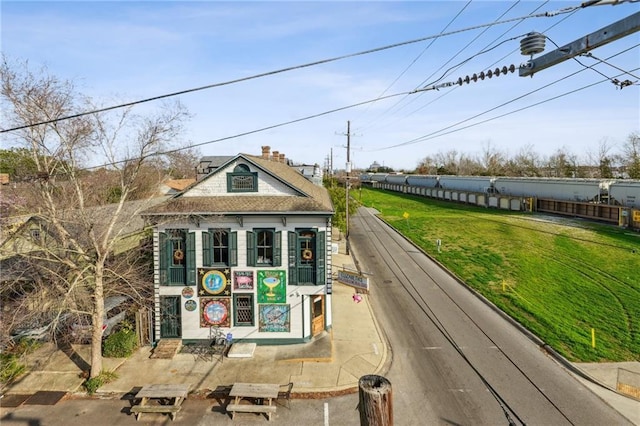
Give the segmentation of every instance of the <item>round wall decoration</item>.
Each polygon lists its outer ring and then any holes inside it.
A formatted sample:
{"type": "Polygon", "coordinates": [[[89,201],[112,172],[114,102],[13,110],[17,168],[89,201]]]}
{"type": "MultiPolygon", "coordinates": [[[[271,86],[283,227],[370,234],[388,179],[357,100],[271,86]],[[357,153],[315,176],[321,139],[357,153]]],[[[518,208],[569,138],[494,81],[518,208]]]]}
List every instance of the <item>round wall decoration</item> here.
{"type": "Polygon", "coordinates": [[[226,276],[221,272],[216,270],[212,270],[205,273],[202,279],[202,286],[206,292],[212,295],[217,295],[223,292],[226,288],[228,284],[226,276]]]}
{"type": "Polygon", "coordinates": [[[182,290],[182,296],[188,299],[194,296],[195,291],[194,290],[192,287],[184,287],[182,290]]]}
{"type": "Polygon", "coordinates": [[[197,308],[197,302],[196,304],[195,300],[188,300],[186,301],[185,302],[185,310],[191,312],[196,310],[197,308]]]}
{"type": "Polygon", "coordinates": [[[206,322],[213,325],[218,325],[223,324],[226,320],[228,316],[228,309],[226,305],[220,301],[213,300],[208,302],[204,305],[203,312],[203,316],[206,322]]]}
{"type": "Polygon", "coordinates": [[[311,260],[313,256],[312,250],[306,249],[302,251],[302,258],[305,260],[311,260]]]}

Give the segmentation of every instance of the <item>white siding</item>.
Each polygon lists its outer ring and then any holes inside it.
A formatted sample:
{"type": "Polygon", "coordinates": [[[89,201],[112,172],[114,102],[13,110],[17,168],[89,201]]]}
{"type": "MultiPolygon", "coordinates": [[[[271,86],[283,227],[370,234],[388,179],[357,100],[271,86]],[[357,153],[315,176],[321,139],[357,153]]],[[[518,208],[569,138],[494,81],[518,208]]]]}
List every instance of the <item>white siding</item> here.
{"type": "MultiPolygon", "coordinates": [[[[326,293],[326,286],[289,286],[288,267],[288,242],[287,233],[298,228],[316,228],[319,232],[326,231],[326,279],[331,280],[331,232],[327,225],[327,219],[323,217],[286,217],[286,227],[281,216],[275,217],[261,216],[263,217],[245,217],[242,228],[235,218],[218,218],[200,222],[198,227],[193,223],[186,222],[161,225],[154,234],[154,257],[155,269],[154,278],[155,284],[156,336],[159,336],[160,328],[159,295],[182,295],[183,286],[159,286],[159,258],[158,233],[167,229],[184,228],[195,233],[196,267],[201,268],[203,263],[202,254],[202,232],[212,228],[226,228],[237,233],[238,265],[230,270],[253,271],[255,286],[253,291],[233,291],[230,298],[232,327],[222,329],[226,333],[231,332],[234,339],[244,338],[255,339],[299,339],[308,338],[311,334],[310,295],[326,293]],[[257,288],[257,270],[284,270],[287,277],[286,302],[290,307],[290,332],[275,332],[262,333],[258,331],[259,314],[257,288]],[[246,233],[255,228],[271,228],[282,232],[281,258],[282,262],[281,266],[272,268],[258,267],[247,267],[246,233]],[[233,294],[250,293],[254,295],[254,327],[233,327],[233,294]]],[[[209,327],[200,327],[200,298],[197,292],[197,286],[193,286],[194,295],[191,299],[197,303],[198,309],[190,312],[185,309],[186,298],[181,296],[182,339],[209,339],[209,327]]],[[[325,302],[325,315],[327,327],[331,325],[331,297],[327,296],[325,302]]]]}
{"type": "Polygon", "coordinates": [[[249,164],[243,163],[249,165],[252,173],[258,171],[258,192],[249,192],[227,193],[227,174],[232,172],[237,163],[233,162],[229,167],[217,171],[200,182],[192,188],[183,194],[183,197],[204,197],[213,195],[218,196],[251,196],[298,195],[298,193],[280,181],[268,174],[263,172],[249,164]]]}

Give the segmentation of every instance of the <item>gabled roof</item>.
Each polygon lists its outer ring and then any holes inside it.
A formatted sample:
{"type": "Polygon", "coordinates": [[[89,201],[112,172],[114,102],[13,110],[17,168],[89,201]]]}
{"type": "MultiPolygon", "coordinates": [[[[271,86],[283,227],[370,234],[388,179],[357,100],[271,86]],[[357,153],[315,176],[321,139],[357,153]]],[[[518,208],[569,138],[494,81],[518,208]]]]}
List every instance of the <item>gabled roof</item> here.
{"type": "Polygon", "coordinates": [[[233,215],[240,214],[276,214],[291,213],[332,215],[334,211],[330,196],[326,189],[311,182],[296,170],[284,163],[270,160],[247,154],[238,154],[222,164],[208,176],[192,185],[184,192],[175,196],[165,203],[153,207],[144,211],[142,215],[150,215],[195,214],[199,215],[216,214],[214,215],[227,214],[233,215]],[[225,170],[227,166],[239,159],[248,162],[263,172],[290,188],[295,195],[258,195],[244,194],[236,196],[232,194],[212,194],[208,196],[184,196],[188,191],[225,170]]]}

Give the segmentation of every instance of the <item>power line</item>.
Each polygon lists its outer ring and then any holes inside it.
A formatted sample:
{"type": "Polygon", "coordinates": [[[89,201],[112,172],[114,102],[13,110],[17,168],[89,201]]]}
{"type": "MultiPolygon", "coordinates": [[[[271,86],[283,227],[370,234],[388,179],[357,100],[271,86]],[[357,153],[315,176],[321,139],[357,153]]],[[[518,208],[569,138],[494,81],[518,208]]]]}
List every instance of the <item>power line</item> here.
{"type": "MultiPolygon", "coordinates": [[[[520,21],[512,25],[511,27],[485,46],[484,50],[471,57],[457,65],[460,66],[470,60],[481,54],[482,52],[490,50],[489,47],[516,27],[522,23],[525,19],[521,19],[520,21]]],[[[469,43],[448,61],[421,83],[418,86],[424,85],[425,81],[429,80],[435,73],[456,57],[474,41],[478,39],[483,34],[489,29],[485,28],[486,29],[479,34],[469,43]]],[[[447,95],[457,88],[457,87],[453,89],[418,108],[403,117],[403,119],[421,110],[434,103],[443,97],[447,95]]],[[[379,119],[384,115],[396,107],[408,97],[399,100],[385,111],[378,116],[377,123],[380,123],[379,119]]],[[[400,111],[421,97],[424,93],[420,93],[418,96],[414,97],[399,109],[396,111],[400,111]]],[[[558,25],[576,12],[579,9],[575,9],[569,15],[547,29],[548,30],[558,25]]],[[[536,7],[533,11],[529,13],[531,15],[544,6],[549,0],[542,4],[536,7]]],[[[446,73],[456,67],[455,65],[447,70],[440,79],[436,80],[433,84],[446,76],[446,73]]],[[[499,20],[515,6],[515,4],[497,18],[499,20]]],[[[507,55],[504,57],[491,64],[489,68],[493,66],[498,62],[502,61],[507,55]]],[[[518,51],[515,48],[511,53],[518,51]]]]}
{"type": "MultiPolygon", "coordinates": [[[[519,109],[467,126],[443,133],[445,130],[450,129],[468,121],[486,114],[498,108],[500,108],[525,97],[558,83],[566,79],[574,76],[586,70],[582,69],[530,92],[524,94],[492,108],[439,130],[417,138],[401,143],[369,151],[373,152],[385,150],[402,146],[410,145],[427,140],[442,136],[492,121],[521,111],[568,95],[591,87],[609,80],[608,78],[588,85],[553,97],[519,109]]],[[[606,59],[607,60],[620,55],[639,46],[640,44],[636,44],[606,59]]],[[[634,69],[632,72],[638,70],[634,69]]]]}
{"type": "MultiPolygon", "coordinates": [[[[337,112],[360,106],[381,100],[405,95],[410,92],[400,92],[402,93],[393,94],[383,97],[360,102],[311,115],[288,121],[260,128],[221,138],[189,145],[175,149],[151,153],[146,156],[148,157],[153,157],[170,154],[184,150],[220,142],[245,136],[285,126],[331,114],[337,112]]],[[[132,159],[124,159],[124,160],[88,167],[81,170],[89,170],[96,169],[111,165],[122,164],[129,162],[132,159]]]]}
{"type": "MultiPolygon", "coordinates": [[[[536,92],[553,85],[584,71],[584,68],[535,90],[513,99],[500,105],[436,131],[418,138],[398,144],[373,150],[369,150],[366,152],[375,152],[417,143],[427,140],[453,133],[491,121],[541,104],[585,89],[609,80],[603,80],[531,105],[473,124],[443,133],[444,131],[481,116],[491,111],[509,104],[536,92]]],[[[148,154],[147,157],[153,157],[170,154],[184,150],[221,142],[285,126],[312,119],[364,105],[382,100],[410,94],[416,92],[401,92],[395,94],[387,95],[381,98],[379,97],[315,114],[284,122],[256,129],[225,137],[189,145],[174,149],[156,152],[148,154]]],[[[91,170],[113,165],[124,164],[132,159],[126,159],[120,161],[107,163],[82,169],[83,170],[91,170]]],[[[638,46],[638,44],[609,57],[608,59],[618,56],[638,46]]]]}
{"type": "MultiPolygon", "coordinates": [[[[400,78],[416,63],[435,42],[438,38],[434,38],[431,43],[428,44],[394,80],[381,92],[379,96],[383,96],[387,91],[391,89],[400,78]]],[[[440,34],[441,36],[447,28],[462,14],[471,3],[472,0],[469,0],[463,7],[449,22],[441,31],[440,34]]],[[[379,117],[385,114],[390,110],[400,103],[403,99],[399,100],[386,111],[380,114],[379,117]]]]}
{"type": "Polygon", "coordinates": [[[170,93],[134,101],[88,111],[30,124],[0,130],[0,133],[5,133],[46,124],[67,120],[93,114],[104,112],[176,96],[233,84],[282,73],[294,70],[301,69],[355,57],[365,55],[441,37],[451,35],[482,28],[530,18],[547,17],[551,17],[560,14],[567,13],[582,6],[576,6],[574,7],[569,7],[552,12],[547,12],[483,24],[478,25],[462,29],[406,41],[335,57],[293,66],[240,78],[170,93]]]}

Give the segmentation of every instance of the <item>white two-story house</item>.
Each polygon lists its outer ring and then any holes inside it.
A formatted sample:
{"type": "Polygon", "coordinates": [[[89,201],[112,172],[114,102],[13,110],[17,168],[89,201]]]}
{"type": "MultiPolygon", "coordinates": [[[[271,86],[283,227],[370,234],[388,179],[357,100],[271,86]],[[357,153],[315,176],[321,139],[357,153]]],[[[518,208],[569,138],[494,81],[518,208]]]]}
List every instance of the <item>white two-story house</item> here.
{"type": "Polygon", "coordinates": [[[334,210],[327,189],[313,183],[285,162],[282,156],[270,156],[268,147],[263,147],[263,156],[240,154],[229,157],[206,157],[219,162],[193,184],[166,202],[144,211],[143,216],[154,225],[154,278],[155,310],[154,333],[156,341],[165,338],[179,338],[183,341],[209,339],[211,327],[218,327],[225,333],[231,333],[234,341],[254,342],[260,344],[283,344],[303,342],[331,327],[331,220],[334,210]]]}

